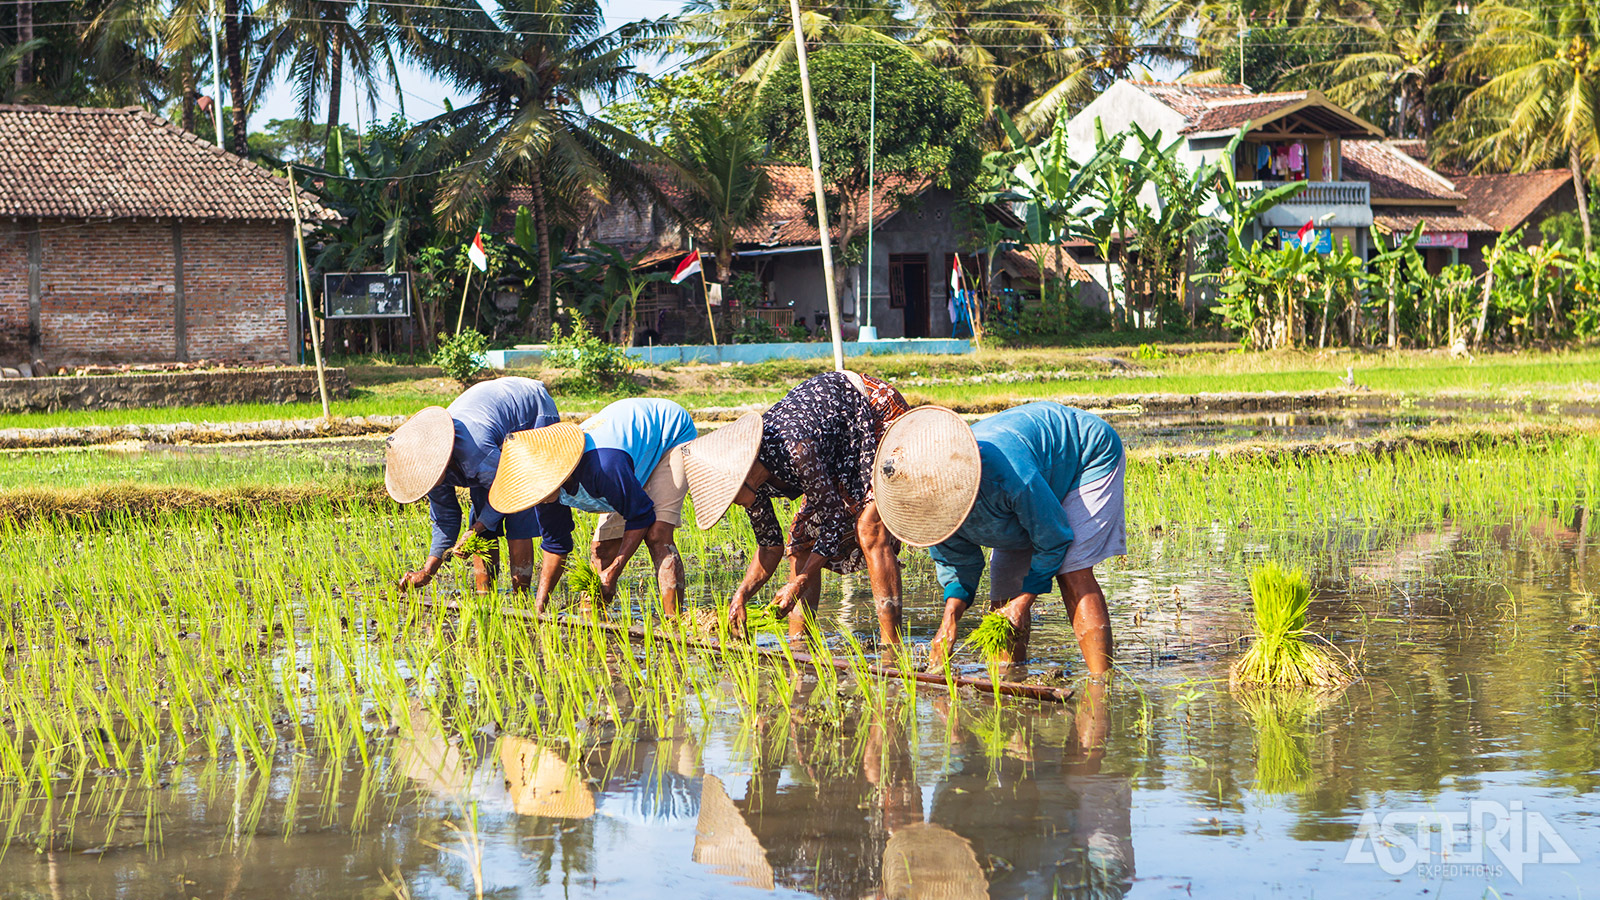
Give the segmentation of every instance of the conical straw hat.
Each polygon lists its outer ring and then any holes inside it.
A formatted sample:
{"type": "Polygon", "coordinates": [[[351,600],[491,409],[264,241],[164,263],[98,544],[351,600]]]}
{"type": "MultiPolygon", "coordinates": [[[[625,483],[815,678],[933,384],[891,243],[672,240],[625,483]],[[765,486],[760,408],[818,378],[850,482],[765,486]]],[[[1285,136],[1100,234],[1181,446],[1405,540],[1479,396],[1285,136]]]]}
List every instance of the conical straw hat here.
{"type": "Polygon", "coordinates": [[[873,468],[873,489],[879,513],[892,535],[913,546],[932,546],[949,538],[961,527],[976,498],[981,470],[978,445],[970,427],[954,411],[938,406],[923,406],[906,413],[891,425],[880,442],[873,468]]]}
{"type": "Polygon", "coordinates": [[[399,503],[410,503],[420,499],[437,485],[444,473],[453,451],[454,439],[454,423],[447,409],[431,405],[412,416],[386,439],[385,460],[385,481],[387,493],[399,503]]]}
{"type": "Polygon", "coordinates": [[[507,791],[512,799],[515,811],[520,815],[553,818],[584,819],[595,815],[596,805],[593,791],[564,760],[551,751],[528,739],[507,735],[500,738],[499,757],[505,775],[507,791]]]}
{"type": "Polygon", "coordinates": [[[708,774],[703,779],[692,861],[708,867],[718,874],[732,879],[744,886],[770,891],[775,889],[775,873],[759,840],[730,797],[720,779],[708,774]]]}
{"type": "Polygon", "coordinates": [[[502,443],[500,460],[488,497],[491,507],[500,513],[509,515],[523,511],[539,503],[558,489],[571,475],[581,460],[585,444],[584,434],[577,424],[562,422],[514,433],[502,443]]]}
{"type": "Polygon", "coordinates": [[[688,489],[693,505],[697,527],[704,531],[719,523],[746,480],[759,452],[762,436],[762,416],[757,413],[750,413],[731,423],[683,445],[682,453],[688,489]]]}
{"type": "Polygon", "coordinates": [[[989,896],[988,883],[971,845],[967,840],[943,827],[928,823],[914,823],[895,831],[888,841],[883,856],[882,873],[884,896],[890,900],[982,900],[989,896]]]}

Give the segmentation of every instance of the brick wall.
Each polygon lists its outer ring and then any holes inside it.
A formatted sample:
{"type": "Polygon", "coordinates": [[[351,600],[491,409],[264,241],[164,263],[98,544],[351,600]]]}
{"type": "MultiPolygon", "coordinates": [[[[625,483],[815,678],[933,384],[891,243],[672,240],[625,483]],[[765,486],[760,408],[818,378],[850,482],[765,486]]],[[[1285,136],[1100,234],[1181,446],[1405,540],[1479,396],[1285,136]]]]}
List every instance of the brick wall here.
{"type": "MultiPolygon", "coordinates": [[[[178,356],[175,297],[175,252],[172,223],[149,221],[80,222],[45,219],[41,225],[41,280],[42,356],[50,366],[89,362],[141,362],[173,360],[178,356]]],[[[291,360],[285,297],[287,293],[286,228],[282,223],[228,222],[183,223],[185,342],[188,358],[291,360]]],[[[26,236],[21,225],[5,224],[0,229],[0,359],[26,359],[27,321],[26,236]]]]}
{"type": "Polygon", "coordinates": [[[0,362],[16,363],[27,359],[28,347],[28,322],[27,233],[22,223],[0,220],[0,362]]]}

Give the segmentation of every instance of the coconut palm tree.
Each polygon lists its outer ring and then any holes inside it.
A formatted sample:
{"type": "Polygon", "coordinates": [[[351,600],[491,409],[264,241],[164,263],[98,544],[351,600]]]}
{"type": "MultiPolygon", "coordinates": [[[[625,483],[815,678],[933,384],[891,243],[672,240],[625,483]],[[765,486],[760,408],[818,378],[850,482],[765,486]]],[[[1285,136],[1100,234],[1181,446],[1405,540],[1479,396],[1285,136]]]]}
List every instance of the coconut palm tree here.
{"type": "MultiPolygon", "coordinates": [[[[341,91],[347,65],[352,71],[358,88],[364,89],[374,114],[381,81],[392,87],[397,96],[401,93],[394,49],[390,14],[398,8],[390,4],[344,0],[265,0],[257,15],[264,28],[252,70],[246,102],[242,105],[236,94],[235,108],[253,103],[286,67],[293,80],[303,122],[310,124],[325,96],[328,134],[336,133],[340,119],[341,91]]],[[[324,165],[334,163],[331,150],[324,165]]]]}
{"type": "Polygon", "coordinates": [[[549,326],[552,300],[550,237],[553,212],[572,220],[583,210],[614,195],[647,191],[646,180],[633,161],[650,159],[655,151],[641,139],[606,122],[585,108],[585,101],[605,102],[635,87],[643,80],[631,65],[648,40],[665,31],[666,23],[640,22],[607,32],[600,0],[503,0],[495,10],[455,7],[413,10],[404,30],[406,52],[437,77],[472,95],[472,101],[424,123],[425,130],[453,135],[449,149],[463,160],[442,182],[435,210],[449,222],[462,225],[504,188],[521,183],[531,188],[531,208],[539,244],[538,299],[530,326],[536,335],[549,326]]]}
{"type": "MultiPolygon", "coordinates": [[[[740,81],[757,85],[757,91],[786,62],[794,58],[793,22],[788,0],[689,0],[668,38],[671,45],[689,54],[693,67],[736,75],[740,81]]],[[[898,4],[890,0],[826,0],[802,4],[801,27],[809,48],[824,43],[880,43],[896,45],[913,33],[909,25],[897,17],[898,4]]]]}
{"type": "Polygon", "coordinates": [[[1446,153],[1473,163],[1478,167],[1527,171],[1562,160],[1573,174],[1586,255],[1593,251],[1584,175],[1600,156],[1600,118],[1596,112],[1600,78],[1600,0],[1539,0],[1510,3],[1491,0],[1474,12],[1479,30],[1473,45],[1458,58],[1455,71],[1464,80],[1481,82],[1462,104],[1455,119],[1440,131],[1454,143],[1446,153]]]}
{"type": "MultiPolygon", "coordinates": [[[[1064,8],[1042,0],[915,0],[911,3],[917,28],[907,42],[929,61],[970,88],[987,116],[998,106],[1015,110],[1035,98],[1035,86],[1022,74],[1032,60],[1057,48],[1072,32],[1064,8]]],[[[998,121],[991,120],[989,130],[997,145],[1004,132],[998,121]]]]}
{"type": "Polygon", "coordinates": [[[774,189],[765,165],[770,155],[751,116],[731,117],[721,108],[701,107],[689,113],[685,126],[674,135],[673,175],[682,193],[675,205],[696,238],[715,255],[717,281],[726,287],[731,274],[731,261],[739,230],[758,223],[774,189]]]}
{"type": "Polygon", "coordinates": [[[1391,134],[1430,139],[1436,125],[1447,117],[1450,95],[1460,90],[1450,75],[1451,65],[1464,40],[1470,37],[1470,21],[1459,0],[1368,0],[1347,15],[1305,20],[1290,33],[1307,42],[1320,41],[1332,28],[1351,51],[1291,73],[1290,81],[1310,87],[1324,87],[1331,99],[1379,122],[1392,122],[1391,134]]]}

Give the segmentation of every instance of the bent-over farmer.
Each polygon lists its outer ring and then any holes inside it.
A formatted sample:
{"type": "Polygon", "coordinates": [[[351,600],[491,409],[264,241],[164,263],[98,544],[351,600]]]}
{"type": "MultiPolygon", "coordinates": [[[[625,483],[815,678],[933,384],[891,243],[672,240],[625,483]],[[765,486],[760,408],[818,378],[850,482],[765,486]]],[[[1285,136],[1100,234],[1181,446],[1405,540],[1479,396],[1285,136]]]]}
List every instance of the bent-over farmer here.
{"type": "MultiPolygon", "coordinates": [[[[404,504],[428,497],[433,536],[429,556],[421,569],[405,573],[397,586],[402,590],[428,585],[448,555],[468,556],[462,547],[470,536],[506,537],[513,590],[526,591],[531,584],[533,564],[532,536],[538,531],[534,513],[503,515],[488,500],[500,459],[502,441],[515,432],[546,427],[560,421],[556,404],[541,381],[520,377],[504,377],[473,385],[447,407],[428,406],[410,418],[386,440],[385,481],[389,496],[404,504]],[[469,534],[462,534],[462,512],[455,492],[456,487],[467,487],[470,495],[469,534]]],[[[476,589],[485,593],[494,587],[497,552],[482,566],[475,565],[476,589]]]]}
{"type": "Polygon", "coordinates": [[[954,641],[958,621],[974,599],[985,564],[983,548],[994,548],[990,565],[990,607],[1009,618],[1016,631],[1010,661],[1025,662],[1031,607],[1057,581],[1090,675],[1101,676],[1111,667],[1112,639],[1104,596],[1092,569],[1098,562],[1126,553],[1124,506],[1125,453],[1120,437],[1110,425],[1095,415],[1054,402],[1035,402],[994,415],[969,428],[954,412],[936,407],[922,407],[901,418],[886,434],[873,472],[879,511],[891,531],[909,544],[929,547],[947,600],[942,623],[930,647],[929,666],[941,665],[954,641]]]}
{"type": "Polygon", "coordinates": [[[600,578],[604,602],[613,600],[623,570],[642,542],[646,545],[654,565],[663,606],[668,615],[676,615],[685,576],[675,540],[687,489],[680,447],[698,435],[690,415],[680,404],[664,399],[627,399],[611,404],[578,426],[567,425],[515,434],[506,442],[490,503],[501,510],[535,509],[542,539],[543,556],[534,607],[542,612],[573,548],[573,509],[599,513],[590,556],[600,578]]]}
{"type": "Polygon", "coordinates": [[[780,613],[788,613],[790,635],[802,633],[805,612],[815,613],[819,602],[822,568],[847,575],[865,568],[870,577],[883,644],[899,642],[901,590],[898,544],[879,518],[869,479],[876,448],[885,428],[909,408],[897,389],[878,379],[847,372],[829,372],[804,381],[763,414],[750,414],[686,446],[685,464],[698,527],[709,530],[733,503],[746,508],[759,548],[729,606],[729,626],[737,634],[744,630],[746,604],[769,580],[786,554],[790,564],[790,580],[776,593],[780,613]],[[771,501],[779,497],[794,499],[803,495],[805,500],[794,518],[787,546],[771,501]]]}

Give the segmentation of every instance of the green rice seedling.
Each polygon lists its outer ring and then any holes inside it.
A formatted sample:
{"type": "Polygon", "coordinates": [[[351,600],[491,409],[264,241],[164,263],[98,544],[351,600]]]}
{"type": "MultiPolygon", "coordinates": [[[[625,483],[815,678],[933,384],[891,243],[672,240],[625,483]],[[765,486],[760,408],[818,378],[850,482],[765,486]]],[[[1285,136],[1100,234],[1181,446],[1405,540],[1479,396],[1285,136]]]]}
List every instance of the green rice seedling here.
{"type": "Polygon", "coordinates": [[[1316,637],[1306,627],[1310,596],[1310,586],[1302,569],[1287,571],[1275,563],[1268,563],[1254,570],[1250,578],[1256,634],[1249,649],[1231,667],[1231,680],[1238,685],[1329,688],[1348,682],[1354,677],[1349,668],[1326,649],[1313,644],[1307,639],[1316,637]]]}
{"type": "Polygon", "coordinates": [[[1267,794],[1302,793],[1314,787],[1309,752],[1309,723],[1325,702],[1325,698],[1310,690],[1259,689],[1238,691],[1236,696],[1255,728],[1256,789],[1267,794]]]}
{"type": "Polygon", "coordinates": [[[978,650],[988,662],[996,662],[1011,651],[1015,640],[1016,630],[1012,622],[1002,613],[993,612],[983,616],[978,627],[965,639],[964,646],[978,650]]]}
{"type": "Polygon", "coordinates": [[[770,603],[752,606],[747,609],[746,618],[746,628],[749,633],[766,632],[780,633],[787,630],[787,617],[780,617],[778,604],[774,601],[770,603]]]}
{"type": "Polygon", "coordinates": [[[603,586],[599,572],[589,560],[575,555],[569,559],[566,574],[567,584],[570,591],[584,602],[598,605],[603,602],[603,586]]]}

